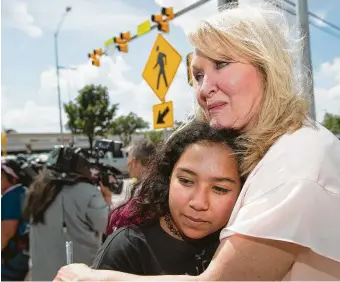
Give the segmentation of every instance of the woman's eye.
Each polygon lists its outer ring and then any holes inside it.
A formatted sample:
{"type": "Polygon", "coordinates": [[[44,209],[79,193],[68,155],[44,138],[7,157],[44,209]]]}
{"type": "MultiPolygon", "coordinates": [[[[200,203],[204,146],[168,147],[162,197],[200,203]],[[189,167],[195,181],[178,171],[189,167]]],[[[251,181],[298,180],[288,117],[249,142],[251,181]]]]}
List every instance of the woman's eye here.
{"type": "Polygon", "coordinates": [[[199,82],[203,79],[204,75],[201,73],[196,73],[198,74],[194,74],[194,77],[197,82],[199,82]]]}
{"type": "Polygon", "coordinates": [[[194,182],[188,179],[180,177],[181,178],[178,178],[180,183],[181,183],[185,185],[190,185],[194,184],[194,182]]]}
{"type": "Polygon", "coordinates": [[[216,69],[218,70],[224,68],[224,67],[229,65],[231,62],[216,62],[216,69]]]}
{"type": "Polygon", "coordinates": [[[222,187],[216,186],[214,186],[213,189],[216,193],[221,194],[225,194],[229,192],[230,190],[227,189],[222,187]]]}

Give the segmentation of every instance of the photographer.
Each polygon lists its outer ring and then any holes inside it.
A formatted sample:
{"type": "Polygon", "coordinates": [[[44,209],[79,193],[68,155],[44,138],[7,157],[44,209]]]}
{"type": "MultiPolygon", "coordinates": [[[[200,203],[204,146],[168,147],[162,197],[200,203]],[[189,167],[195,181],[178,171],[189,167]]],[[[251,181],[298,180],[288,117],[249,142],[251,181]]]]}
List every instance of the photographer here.
{"type": "MultiPolygon", "coordinates": [[[[108,207],[111,197],[111,191],[106,187],[101,185],[100,189],[85,178],[80,174],[72,174],[73,182],[65,177],[65,173],[49,168],[45,168],[39,174],[29,189],[27,200],[25,204],[25,216],[30,219],[30,253],[32,262],[31,277],[33,281],[51,281],[60,267],[67,264],[65,246],[66,241],[72,241],[73,245],[73,262],[81,262],[90,265],[95,257],[97,251],[101,244],[101,236],[105,229],[108,217],[108,207]]],[[[88,168],[85,158],[80,165],[72,163],[71,167],[88,168]]]]}

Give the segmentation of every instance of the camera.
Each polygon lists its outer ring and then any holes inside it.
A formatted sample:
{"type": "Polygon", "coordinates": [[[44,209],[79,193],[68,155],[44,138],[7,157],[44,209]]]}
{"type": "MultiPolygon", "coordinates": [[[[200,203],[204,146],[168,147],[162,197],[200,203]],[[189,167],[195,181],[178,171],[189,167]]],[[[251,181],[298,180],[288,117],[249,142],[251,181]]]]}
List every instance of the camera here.
{"type": "Polygon", "coordinates": [[[100,148],[96,145],[93,151],[87,151],[80,148],[75,148],[72,143],[68,146],[60,146],[55,148],[51,153],[47,161],[47,167],[54,172],[54,180],[66,182],[76,182],[83,181],[98,185],[101,183],[105,186],[109,188],[109,190],[115,194],[120,194],[123,187],[123,176],[122,172],[113,166],[103,164],[102,160],[105,154],[105,150],[109,150],[111,147],[100,148]]]}

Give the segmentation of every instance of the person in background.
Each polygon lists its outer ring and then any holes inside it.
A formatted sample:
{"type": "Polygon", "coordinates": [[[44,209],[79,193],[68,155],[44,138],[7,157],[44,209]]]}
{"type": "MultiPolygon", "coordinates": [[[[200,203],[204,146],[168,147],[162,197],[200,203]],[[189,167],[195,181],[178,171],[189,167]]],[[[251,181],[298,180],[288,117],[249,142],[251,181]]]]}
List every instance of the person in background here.
{"type": "Polygon", "coordinates": [[[131,202],[126,206],[118,212],[117,208],[127,202],[131,195],[132,190],[136,187],[135,183],[140,180],[146,169],[148,164],[156,149],[155,145],[146,140],[141,140],[132,144],[128,149],[128,169],[131,179],[124,180],[124,184],[122,192],[120,195],[113,195],[112,198],[112,206],[111,204],[112,211],[110,212],[108,224],[105,236],[107,236],[112,233],[115,229],[125,225],[126,214],[128,213],[131,202]]]}
{"type": "Polygon", "coordinates": [[[65,247],[66,241],[72,241],[73,245],[73,261],[91,265],[102,242],[102,235],[106,228],[109,210],[109,206],[112,194],[108,188],[104,186],[98,187],[90,183],[80,179],[76,180],[72,183],[63,182],[58,180],[59,173],[45,167],[39,174],[29,188],[24,210],[24,216],[30,220],[30,237],[31,278],[34,281],[50,281],[54,278],[55,273],[61,266],[66,264],[66,254],[65,247]]]}
{"type": "Polygon", "coordinates": [[[28,223],[23,218],[22,209],[25,198],[26,188],[19,181],[20,167],[12,160],[8,161],[2,161],[1,166],[1,247],[1,281],[20,281],[24,280],[29,268],[28,264],[29,260],[28,251],[28,223]]]}
{"type": "Polygon", "coordinates": [[[134,205],[129,205],[130,211],[126,217],[126,226],[117,230],[109,236],[97,255],[92,267],[96,269],[108,269],[143,275],[162,274],[180,274],[199,275],[208,266],[219,243],[218,237],[220,231],[228,221],[241,188],[241,184],[238,167],[238,161],[234,153],[235,147],[234,140],[237,135],[234,131],[225,130],[221,131],[210,128],[207,123],[196,123],[174,135],[170,141],[158,149],[139,183],[138,188],[131,196],[134,201],[134,205]]]}
{"type": "Polygon", "coordinates": [[[144,172],[149,161],[155,150],[155,145],[151,143],[146,140],[140,140],[133,144],[132,145],[128,150],[128,169],[130,177],[139,180],[141,176],[144,172]]]}
{"type": "Polygon", "coordinates": [[[195,119],[208,122],[212,128],[235,129],[241,133],[237,143],[241,148],[241,173],[247,177],[230,219],[220,235],[220,245],[208,268],[198,276],[138,276],[110,270],[94,270],[82,265],[69,265],[62,268],[55,279],[79,281],[104,280],[111,281],[128,280],[165,281],[221,281],[250,280],[320,281],[340,280],[340,226],[339,222],[340,208],[340,141],[334,134],[310,118],[309,111],[308,90],[301,82],[301,76],[294,67],[308,71],[300,66],[302,54],[295,44],[303,41],[290,36],[297,34],[291,30],[285,15],[266,1],[261,1],[260,6],[250,6],[240,3],[238,7],[227,9],[206,20],[202,20],[188,36],[195,49],[192,60],[192,70],[196,95],[199,106],[195,119]]]}

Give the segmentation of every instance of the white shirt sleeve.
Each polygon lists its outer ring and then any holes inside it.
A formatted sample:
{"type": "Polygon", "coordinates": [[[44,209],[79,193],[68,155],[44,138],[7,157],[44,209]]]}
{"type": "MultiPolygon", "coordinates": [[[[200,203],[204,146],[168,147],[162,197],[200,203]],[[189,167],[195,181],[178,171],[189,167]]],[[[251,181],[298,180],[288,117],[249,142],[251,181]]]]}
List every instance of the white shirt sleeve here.
{"type": "MultiPolygon", "coordinates": [[[[221,233],[220,240],[224,239],[237,233],[254,237],[277,240],[295,243],[309,248],[316,253],[334,260],[340,261],[340,194],[336,193],[332,193],[329,189],[325,189],[318,184],[310,180],[298,179],[283,184],[247,201],[245,194],[241,194],[228,225],[221,233]]],[[[251,192],[252,189],[261,189],[258,187],[253,187],[250,185],[247,192],[251,192]]]]}

